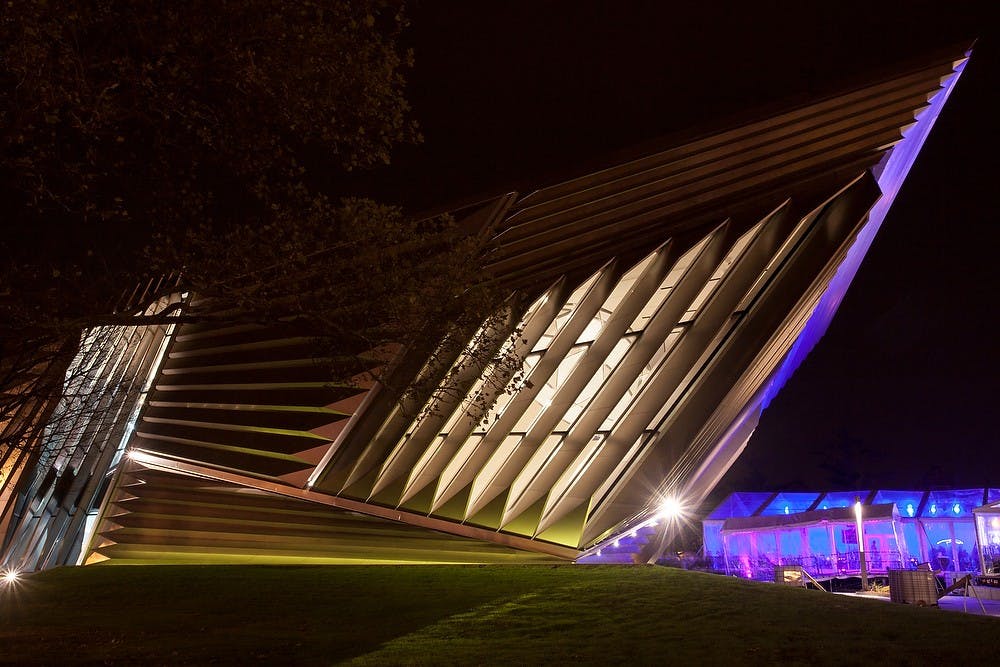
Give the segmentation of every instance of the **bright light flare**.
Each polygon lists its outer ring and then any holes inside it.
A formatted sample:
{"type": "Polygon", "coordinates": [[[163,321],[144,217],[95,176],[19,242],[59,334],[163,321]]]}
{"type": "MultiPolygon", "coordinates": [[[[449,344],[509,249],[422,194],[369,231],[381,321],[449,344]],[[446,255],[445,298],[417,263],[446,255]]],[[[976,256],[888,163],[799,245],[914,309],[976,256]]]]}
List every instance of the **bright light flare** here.
{"type": "Polygon", "coordinates": [[[129,461],[144,464],[156,463],[155,457],[139,449],[130,449],[125,451],[125,456],[129,461]]]}
{"type": "Polygon", "coordinates": [[[659,507],[659,517],[668,520],[676,519],[680,518],[683,513],[683,506],[677,498],[670,496],[662,500],[659,507]]]}
{"type": "Polygon", "coordinates": [[[11,586],[15,584],[20,580],[20,574],[17,570],[9,569],[3,572],[2,579],[3,584],[7,586],[11,586]]]}

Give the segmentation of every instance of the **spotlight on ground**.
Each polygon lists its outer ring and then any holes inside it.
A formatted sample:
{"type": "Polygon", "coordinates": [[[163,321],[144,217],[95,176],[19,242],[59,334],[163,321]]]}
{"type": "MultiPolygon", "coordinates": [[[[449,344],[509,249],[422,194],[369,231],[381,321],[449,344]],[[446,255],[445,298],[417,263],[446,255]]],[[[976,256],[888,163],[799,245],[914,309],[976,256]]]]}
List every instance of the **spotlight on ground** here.
{"type": "Polygon", "coordinates": [[[125,451],[125,457],[130,461],[146,465],[152,462],[152,457],[147,453],[142,450],[136,449],[130,449],[125,451]]]}
{"type": "Polygon", "coordinates": [[[683,506],[677,498],[670,496],[663,499],[660,504],[659,511],[659,517],[669,521],[680,518],[683,512],[683,506]]]}

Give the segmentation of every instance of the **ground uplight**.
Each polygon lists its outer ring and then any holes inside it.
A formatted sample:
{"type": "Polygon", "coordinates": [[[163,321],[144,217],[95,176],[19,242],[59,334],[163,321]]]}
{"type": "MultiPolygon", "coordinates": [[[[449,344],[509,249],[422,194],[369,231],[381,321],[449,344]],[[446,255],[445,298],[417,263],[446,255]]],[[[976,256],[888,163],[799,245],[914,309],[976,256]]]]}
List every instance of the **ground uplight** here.
{"type": "Polygon", "coordinates": [[[660,504],[660,510],[659,514],[662,518],[669,519],[679,518],[683,510],[683,506],[677,498],[671,496],[663,499],[660,504]]]}

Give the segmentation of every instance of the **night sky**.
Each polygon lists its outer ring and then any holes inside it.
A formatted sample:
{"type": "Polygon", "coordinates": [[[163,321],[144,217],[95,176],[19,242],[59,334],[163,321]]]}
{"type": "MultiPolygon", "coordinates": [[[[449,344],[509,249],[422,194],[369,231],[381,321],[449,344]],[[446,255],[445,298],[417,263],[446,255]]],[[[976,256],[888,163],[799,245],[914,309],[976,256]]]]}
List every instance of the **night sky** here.
{"type": "Polygon", "coordinates": [[[408,94],[426,139],[421,146],[401,149],[391,169],[347,186],[397,200],[413,211],[472,201],[513,189],[523,192],[616,162],[617,157],[666,146],[692,128],[725,128],[727,120],[838,89],[918,55],[979,38],[972,60],[918,160],[827,335],[768,409],[745,454],[720,486],[719,493],[737,489],[907,487],[923,485],[1000,486],[1000,451],[996,424],[1000,355],[997,349],[997,254],[1000,244],[997,208],[996,125],[1000,32],[987,17],[986,5],[936,2],[736,3],[738,10],[695,6],[678,10],[673,2],[538,1],[499,3],[418,2],[412,9],[411,40],[416,60],[408,94]]]}

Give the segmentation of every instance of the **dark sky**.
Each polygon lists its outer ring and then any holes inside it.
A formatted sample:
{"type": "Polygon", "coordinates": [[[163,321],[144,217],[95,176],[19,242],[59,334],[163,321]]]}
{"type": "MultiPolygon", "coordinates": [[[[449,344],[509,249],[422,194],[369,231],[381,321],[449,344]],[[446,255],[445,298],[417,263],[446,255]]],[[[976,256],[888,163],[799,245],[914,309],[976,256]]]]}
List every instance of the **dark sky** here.
{"type": "Polygon", "coordinates": [[[903,488],[920,484],[1000,486],[1000,450],[995,419],[1000,369],[996,324],[1000,228],[994,194],[1000,185],[996,163],[998,33],[983,4],[930,2],[734,3],[736,10],[700,3],[679,10],[674,2],[589,2],[585,0],[482,3],[423,1],[413,6],[410,36],[417,63],[408,94],[426,138],[422,146],[401,150],[391,171],[378,174],[379,185],[413,210],[473,200],[512,189],[524,190],[598,168],[629,147],[661,145],[692,127],[724,126],[728,117],[829,91],[923,53],[979,37],[973,58],[921,155],[827,335],[768,409],[748,449],[719,489],[834,488],[859,484],[903,488]]]}
{"type": "Polygon", "coordinates": [[[831,479],[823,463],[858,469],[866,485],[903,488],[916,484],[1000,487],[1000,435],[997,428],[1000,373],[998,338],[1000,219],[995,199],[998,182],[996,128],[999,44],[994,35],[983,35],[966,70],[906,182],[827,335],[767,411],[746,452],[725,483],[732,487],[817,486],[831,479]]]}

